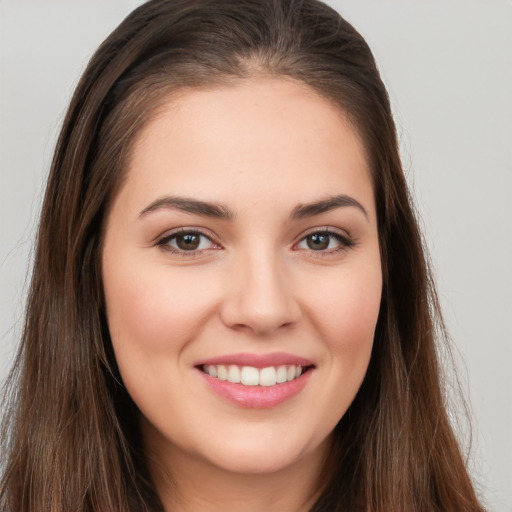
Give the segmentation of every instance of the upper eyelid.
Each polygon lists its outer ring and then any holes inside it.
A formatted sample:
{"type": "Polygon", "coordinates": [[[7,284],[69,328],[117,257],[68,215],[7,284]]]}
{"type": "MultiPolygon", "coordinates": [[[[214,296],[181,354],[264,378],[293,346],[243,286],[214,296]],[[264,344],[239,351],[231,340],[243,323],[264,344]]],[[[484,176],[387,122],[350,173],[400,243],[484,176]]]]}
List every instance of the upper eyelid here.
{"type": "Polygon", "coordinates": [[[155,238],[155,242],[159,243],[164,240],[170,239],[174,236],[177,236],[181,234],[185,234],[189,233],[194,234],[198,234],[204,236],[209,239],[216,244],[221,245],[219,240],[217,236],[212,232],[204,228],[194,227],[181,227],[169,230],[168,230],[159,235],[155,238]]]}
{"type": "Polygon", "coordinates": [[[336,249],[315,251],[311,249],[302,249],[311,253],[320,258],[323,255],[333,254],[337,252],[351,248],[358,245],[357,241],[345,230],[337,228],[327,227],[323,228],[313,228],[301,234],[299,238],[292,244],[292,248],[296,247],[301,243],[309,236],[315,234],[326,234],[338,240],[340,247],[336,249]]]}
{"type": "Polygon", "coordinates": [[[348,231],[344,229],[327,226],[318,226],[304,231],[297,237],[297,241],[300,241],[306,237],[312,234],[319,233],[324,233],[336,235],[349,239],[353,239],[351,235],[348,231]]]}
{"type": "Polygon", "coordinates": [[[167,253],[177,257],[194,260],[206,255],[208,251],[223,249],[223,246],[212,236],[204,233],[202,229],[196,228],[186,228],[182,227],[170,231],[164,232],[164,234],[156,239],[154,246],[167,253]],[[171,241],[180,235],[193,234],[202,236],[211,242],[212,246],[207,248],[186,250],[172,245],[171,241]]]}

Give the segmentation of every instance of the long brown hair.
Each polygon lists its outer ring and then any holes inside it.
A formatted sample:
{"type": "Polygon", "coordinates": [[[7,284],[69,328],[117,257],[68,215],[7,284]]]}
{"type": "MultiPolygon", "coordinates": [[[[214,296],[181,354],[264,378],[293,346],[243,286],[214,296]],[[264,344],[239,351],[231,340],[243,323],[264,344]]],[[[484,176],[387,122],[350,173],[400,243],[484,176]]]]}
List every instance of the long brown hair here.
{"type": "Polygon", "coordinates": [[[304,82],[346,112],[364,141],[371,167],[376,200],[384,284],[381,307],[370,365],[360,391],[336,428],[325,489],[312,510],[316,512],[353,511],[481,511],[447,415],[436,345],[445,335],[436,295],[400,161],[395,128],[387,95],[369,47],[357,31],[329,6],[314,0],[151,0],[131,13],[97,50],[81,79],[68,110],[53,159],[42,211],[22,343],[10,380],[11,400],[3,431],[6,459],[0,487],[0,508],[15,512],[156,511],[162,509],[146,466],[138,429],[137,412],[119,377],[106,323],[99,263],[105,215],[130,156],[131,142],[161,102],[180,89],[216,87],[260,75],[283,76],[304,82]]]}

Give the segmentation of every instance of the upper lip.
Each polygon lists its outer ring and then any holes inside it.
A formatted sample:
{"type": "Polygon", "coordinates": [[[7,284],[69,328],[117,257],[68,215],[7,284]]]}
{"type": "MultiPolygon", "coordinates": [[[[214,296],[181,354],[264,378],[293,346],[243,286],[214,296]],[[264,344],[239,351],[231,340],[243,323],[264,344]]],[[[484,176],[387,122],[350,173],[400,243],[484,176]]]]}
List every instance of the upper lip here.
{"type": "Polygon", "coordinates": [[[312,366],[314,363],[309,359],[299,356],[283,352],[277,352],[265,354],[243,353],[236,353],[223,355],[210,358],[199,361],[195,366],[210,365],[226,365],[249,366],[257,368],[263,368],[273,366],[291,365],[304,366],[312,366]]]}

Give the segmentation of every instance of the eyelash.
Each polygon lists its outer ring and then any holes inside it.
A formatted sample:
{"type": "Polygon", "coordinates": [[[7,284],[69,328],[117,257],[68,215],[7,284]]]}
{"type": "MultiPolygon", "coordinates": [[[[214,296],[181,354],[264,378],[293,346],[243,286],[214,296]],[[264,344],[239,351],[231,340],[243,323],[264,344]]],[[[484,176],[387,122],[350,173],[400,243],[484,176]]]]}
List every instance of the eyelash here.
{"type": "MultiPolygon", "coordinates": [[[[340,233],[340,232],[327,228],[319,229],[317,228],[305,234],[295,246],[306,241],[310,237],[314,235],[327,236],[331,239],[334,238],[340,245],[334,249],[322,250],[305,249],[310,251],[310,253],[316,257],[320,257],[335,254],[352,248],[356,245],[356,241],[349,236],[340,233]]],[[[330,244],[330,239],[328,243],[330,244]]]]}
{"type": "MultiPolygon", "coordinates": [[[[206,250],[216,250],[222,247],[213,238],[210,234],[207,234],[199,229],[182,228],[166,235],[157,241],[156,245],[163,250],[182,257],[194,257],[199,253],[206,250]],[[215,246],[207,249],[200,249],[188,250],[176,248],[169,245],[171,241],[177,239],[177,237],[186,235],[199,236],[207,239],[215,246]]],[[[340,245],[333,249],[324,250],[304,249],[308,251],[316,257],[320,257],[333,254],[353,248],[356,244],[355,240],[334,230],[327,228],[316,229],[309,232],[302,236],[299,242],[295,243],[294,247],[306,241],[310,237],[314,235],[327,236],[336,240],[340,245]]]]}
{"type": "Polygon", "coordinates": [[[195,256],[202,251],[210,249],[202,249],[186,250],[172,247],[169,243],[173,240],[180,236],[184,236],[189,235],[203,237],[210,241],[215,246],[214,250],[220,248],[220,244],[214,241],[212,235],[206,233],[196,228],[192,229],[182,228],[177,231],[175,231],[166,235],[157,241],[156,245],[160,247],[163,250],[182,257],[191,257],[195,256]]]}

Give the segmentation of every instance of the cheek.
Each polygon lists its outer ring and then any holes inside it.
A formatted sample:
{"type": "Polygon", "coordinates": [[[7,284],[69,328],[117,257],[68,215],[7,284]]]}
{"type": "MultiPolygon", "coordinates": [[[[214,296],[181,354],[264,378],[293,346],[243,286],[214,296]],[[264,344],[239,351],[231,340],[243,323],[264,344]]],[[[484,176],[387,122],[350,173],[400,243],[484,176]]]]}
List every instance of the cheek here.
{"type": "Polygon", "coordinates": [[[331,369],[329,378],[333,380],[331,388],[335,394],[330,398],[338,404],[339,418],[343,414],[357,392],[366,373],[372,351],[375,329],[380,308],[382,285],[382,279],[379,263],[360,269],[348,268],[324,282],[324,286],[316,288],[317,292],[310,296],[311,316],[314,321],[314,328],[320,335],[327,349],[328,358],[325,362],[331,369]]]}
{"type": "Polygon", "coordinates": [[[333,270],[329,277],[326,273],[318,273],[308,283],[315,282],[315,286],[304,287],[304,304],[311,322],[312,334],[323,346],[318,375],[321,391],[316,393],[312,399],[312,405],[303,421],[314,423],[318,439],[328,435],[344,415],[353,401],[361,385],[366,374],[371,355],[376,324],[380,308],[382,281],[380,269],[380,259],[374,258],[369,265],[350,264],[333,270]]]}
{"type": "Polygon", "coordinates": [[[141,358],[146,359],[168,352],[174,353],[187,344],[201,326],[208,313],[211,301],[208,293],[197,293],[198,282],[185,273],[172,273],[159,265],[137,266],[136,259],[132,257],[124,266],[123,261],[117,260],[115,265],[108,267],[104,273],[104,283],[107,307],[107,316],[111,336],[118,361],[121,367],[122,360],[136,353],[141,358]]]}
{"type": "Polygon", "coordinates": [[[351,350],[356,350],[363,344],[372,344],[374,332],[380,307],[382,288],[382,279],[379,267],[372,266],[367,270],[358,272],[348,269],[337,275],[325,280],[324,286],[316,287],[316,293],[311,294],[309,302],[314,310],[312,317],[316,319],[316,327],[333,349],[337,348],[351,350]]]}

